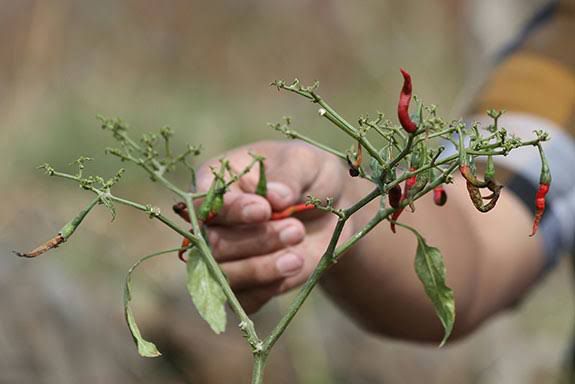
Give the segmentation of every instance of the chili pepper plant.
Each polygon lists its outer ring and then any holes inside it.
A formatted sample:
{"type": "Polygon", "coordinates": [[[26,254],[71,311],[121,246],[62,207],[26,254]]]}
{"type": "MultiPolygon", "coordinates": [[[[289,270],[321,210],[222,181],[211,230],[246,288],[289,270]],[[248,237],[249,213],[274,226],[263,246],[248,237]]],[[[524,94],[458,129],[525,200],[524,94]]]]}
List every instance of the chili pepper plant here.
{"type": "Polygon", "coordinates": [[[167,127],[134,141],[122,120],[101,118],[101,129],[110,133],[118,146],[107,148],[105,152],[142,169],[152,181],[160,184],[182,201],[174,205],[174,210],[185,222],[174,220],[152,205],[137,202],[111,192],[124,173],[122,168],[112,178],[85,175],[86,156],[76,160],[77,170],[74,174],[58,171],[48,164],[40,166],[48,175],[74,182],[95,196],[87,206],[51,239],[29,252],[16,252],[19,256],[33,258],[67,241],[92,209],[103,204],[115,217],[117,204],[135,209],[164,224],[183,237],[182,246],[153,253],[140,259],[128,270],[124,288],[125,318],[140,355],[147,357],[161,356],[158,347],[142,336],[131,307],[131,277],[136,268],[145,261],[162,255],[177,254],[187,267],[187,288],[199,313],[216,334],[226,329],[226,303],[231,309],[254,357],[252,384],[263,383],[266,359],[324,273],[343,254],[379,224],[388,221],[393,233],[398,225],[410,231],[418,238],[414,266],[423,288],[433,304],[444,329],[443,345],[451,334],[455,320],[454,292],[446,285],[446,271],[440,250],[428,244],[423,235],[413,228],[398,221],[403,211],[428,195],[439,207],[447,203],[446,184],[452,183],[454,173],[459,172],[464,178],[471,202],[480,212],[487,212],[495,207],[503,187],[496,181],[494,157],[504,156],[521,147],[536,147],[542,157],[541,186],[536,203],[537,212],[531,235],[535,234],[545,207],[545,195],[549,188],[551,177],[541,143],[550,138],[544,131],[535,131],[533,139],[523,140],[508,133],[498,122],[502,112],[493,110],[487,111],[493,122],[484,128],[475,123],[467,126],[462,120],[447,121],[438,116],[436,106],[424,104],[417,99],[409,112],[412,96],[412,80],[408,72],[402,69],[403,83],[397,108],[399,125],[378,112],[375,117],[361,116],[354,125],[340,115],[317,93],[318,83],[303,87],[297,79],[291,83],[276,81],[272,83],[277,89],[298,95],[317,105],[319,114],[348,136],[352,146],[344,151],[319,142],[293,129],[289,117],[284,122],[269,125],[289,138],[306,142],[341,159],[349,168],[349,176],[363,178],[373,183],[373,190],[350,206],[336,207],[331,199],[322,200],[313,196],[283,211],[273,213],[270,220],[279,220],[309,209],[318,209],[337,216],[337,222],[330,240],[316,268],[295,296],[288,310],[268,336],[262,337],[240,303],[214,258],[206,234],[212,219],[218,215],[229,187],[255,167],[259,167],[259,181],[254,193],[266,196],[267,186],[264,156],[252,154],[252,162],[239,172],[224,158],[213,169],[213,182],[207,191],[198,191],[196,185],[196,165],[194,160],[201,152],[199,146],[188,145],[178,154],[173,149],[173,131],[167,127]],[[380,200],[379,209],[366,225],[341,244],[337,245],[345,223],[360,209],[373,200],[380,200]],[[183,167],[189,171],[190,184],[178,187],[171,179],[176,167],[183,167]],[[476,164],[480,160],[486,164],[484,176],[478,175],[476,164]]]}

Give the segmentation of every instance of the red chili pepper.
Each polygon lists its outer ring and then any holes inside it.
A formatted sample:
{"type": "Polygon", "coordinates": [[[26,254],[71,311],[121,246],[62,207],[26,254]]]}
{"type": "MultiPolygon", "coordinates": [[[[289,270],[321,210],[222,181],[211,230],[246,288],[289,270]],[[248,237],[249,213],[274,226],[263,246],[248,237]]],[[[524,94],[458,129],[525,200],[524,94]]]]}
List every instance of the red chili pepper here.
{"type": "Polygon", "coordinates": [[[281,211],[277,212],[273,212],[271,216],[271,220],[279,220],[287,218],[293,215],[293,214],[313,209],[315,208],[315,205],[302,203],[303,204],[299,204],[293,205],[281,211]]]}
{"type": "Polygon", "coordinates": [[[435,204],[439,206],[442,206],[446,204],[447,199],[447,195],[445,190],[443,186],[439,185],[440,186],[435,187],[433,191],[433,199],[435,204]]]}
{"type": "Polygon", "coordinates": [[[532,229],[531,237],[535,235],[537,231],[546,207],[546,201],[545,199],[550,187],[551,180],[551,176],[546,157],[545,156],[541,144],[538,144],[538,148],[541,156],[542,166],[540,175],[539,186],[538,190],[536,194],[536,199],[535,203],[536,207],[536,211],[532,229]]]}
{"type": "MultiPolygon", "coordinates": [[[[273,212],[271,216],[271,220],[279,220],[287,218],[291,216],[296,213],[307,211],[315,208],[315,205],[302,203],[303,204],[299,204],[293,205],[281,211],[277,212],[273,212]]],[[[189,213],[186,206],[184,202],[178,202],[173,207],[174,212],[187,222],[191,222],[190,221],[189,213]]],[[[184,262],[186,262],[184,255],[185,251],[184,248],[187,248],[190,244],[189,239],[183,237],[181,248],[178,252],[178,258],[184,262]]],[[[212,220],[218,215],[214,212],[210,212],[204,221],[205,224],[212,220]]]]}
{"type": "Polygon", "coordinates": [[[545,197],[549,190],[549,184],[539,184],[539,188],[536,194],[536,202],[535,204],[536,208],[536,212],[533,224],[532,230],[531,237],[535,235],[538,229],[541,220],[545,210],[546,204],[545,197]]]}
{"type": "Polygon", "coordinates": [[[403,76],[404,80],[400,95],[399,101],[397,109],[399,122],[406,132],[413,133],[417,131],[417,126],[411,119],[409,115],[409,106],[412,96],[412,83],[410,74],[402,68],[400,68],[400,71],[403,76]]]}

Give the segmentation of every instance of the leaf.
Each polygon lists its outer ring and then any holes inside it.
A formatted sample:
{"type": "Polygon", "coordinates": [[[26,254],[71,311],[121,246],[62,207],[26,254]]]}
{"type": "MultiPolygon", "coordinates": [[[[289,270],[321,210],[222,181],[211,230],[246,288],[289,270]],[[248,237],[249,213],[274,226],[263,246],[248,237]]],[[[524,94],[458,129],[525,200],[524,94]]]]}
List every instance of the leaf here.
{"type": "Polygon", "coordinates": [[[151,258],[165,254],[175,252],[180,248],[176,248],[151,254],[143,257],[136,262],[129,270],[125,279],[124,292],[124,310],[125,318],[133,339],[137,346],[139,354],[144,357],[156,357],[161,355],[155,344],[146,340],[143,338],[135,320],[133,312],[130,305],[132,299],[131,292],[131,278],[134,271],[141,263],[151,258]]]}
{"type": "Polygon", "coordinates": [[[157,357],[161,355],[155,344],[144,339],[141,335],[140,331],[134,318],[133,312],[129,304],[129,300],[124,299],[125,311],[125,317],[129,327],[131,333],[133,338],[137,345],[139,354],[144,357],[157,357]]]}
{"type": "Polygon", "coordinates": [[[187,267],[187,289],[191,296],[194,304],[202,318],[207,321],[214,332],[218,334],[224,331],[226,326],[226,314],[225,309],[226,297],[221,287],[211,274],[198,249],[193,247],[188,256],[187,267]]]}
{"type": "Polygon", "coordinates": [[[444,337],[439,347],[443,346],[452,332],[455,319],[455,307],[453,291],[446,285],[446,271],[442,256],[439,249],[428,245],[423,237],[415,231],[418,243],[415,260],[415,270],[419,278],[423,284],[427,295],[431,300],[435,308],[436,313],[442,323],[444,330],[444,337]]]}

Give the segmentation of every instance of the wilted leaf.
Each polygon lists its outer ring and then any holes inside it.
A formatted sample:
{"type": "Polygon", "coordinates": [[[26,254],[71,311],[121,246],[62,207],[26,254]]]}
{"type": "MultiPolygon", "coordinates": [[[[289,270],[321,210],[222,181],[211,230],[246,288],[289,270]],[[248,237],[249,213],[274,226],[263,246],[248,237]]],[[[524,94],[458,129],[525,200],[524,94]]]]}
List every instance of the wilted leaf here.
{"type": "Polygon", "coordinates": [[[429,246],[421,235],[415,232],[418,242],[415,260],[415,269],[418,276],[424,286],[426,294],[431,300],[444,329],[444,337],[440,345],[443,346],[452,332],[455,319],[455,307],[453,291],[446,285],[446,271],[441,253],[437,248],[429,246]]]}
{"type": "Polygon", "coordinates": [[[192,298],[194,304],[200,314],[208,323],[214,332],[218,334],[224,331],[226,326],[226,314],[225,309],[226,297],[219,283],[214,279],[197,248],[192,248],[188,256],[187,267],[187,288],[192,298]]]}
{"type": "Polygon", "coordinates": [[[135,320],[133,312],[130,305],[131,301],[131,276],[135,269],[143,262],[151,258],[161,255],[178,251],[180,248],[176,248],[148,255],[137,261],[129,270],[125,279],[124,294],[124,310],[125,318],[134,341],[137,345],[139,354],[144,357],[156,357],[162,355],[154,344],[146,340],[143,338],[135,320]]]}

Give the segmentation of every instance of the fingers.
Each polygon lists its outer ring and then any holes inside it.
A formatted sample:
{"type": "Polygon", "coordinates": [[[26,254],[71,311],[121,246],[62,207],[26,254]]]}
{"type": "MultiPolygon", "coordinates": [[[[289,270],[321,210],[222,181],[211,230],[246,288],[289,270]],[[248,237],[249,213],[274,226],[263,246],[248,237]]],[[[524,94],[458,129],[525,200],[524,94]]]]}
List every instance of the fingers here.
{"type": "Polygon", "coordinates": [[[271,216],[271,207],[268,201],[263,197],[253,194],[244,193],[236,190],[232,190],[224,195],[224,203],[221,210],[215,218],[209,224],[228,225],[226,226],[236,225],[261,223],[269,220],[271,216]]]}
{"type": "Polygon", "coordinates": [[[209,240],[215,258],[220,262],[226,262],[253,256],[269,254],[284,248],[298,244],[304,239],[305,233],[305,228],[299,220],[290,218],[285,220],[271,221],[260,224],[245,226],[237,226],[232,228],[220,226],[210,226],[208,232],[209,240]]]}
{"type": "MultiPolygon", "coordinates": [[[[265,163],[267,179],[268,179],[266,200],[272,211],[282,210],[293,204],[301,202],[310,186],[316,182],[319,174],[328,163],[338,163],[337,159],[330,158],[328,162],[321,153],[310,146],[299,143],[275,142],[261,142],[247,148],[241,148],[226,155],[232,169],[237,174],[243,171],[252,161],[249,151],[263,155],[266,159],[265,163]]],[[[259,211],[257,216],[249,216],[249,222],[241,214],[241,207],[255,201],[244,197],[238,198],[238,194],[253,195],[259,178],[259,165],[254,165],[249,172],[240,178],[239,182],[232,184],[224,199],[224,207],[216,222],[220,224],[256,223],[265,216],[259,211]],[[236,193],[233,199],[231,193],[236,193]],[[227,208],[232,203],[234,207],[227,208]]],[[[213,179],[211,168],[218,167],[217,161],[212,161],[207,163],[198,170],[197,177],[198,190],[203,191],[208,190],[213,179]]],[[[320,178],[323,188],[316,188],[321,194],[319,195],[312,191],[315,196],[326,196],[335,197],[335,193],[327,194],[322,193],[328,191],[337,191],[339,187],[330,187],[335,182],[340,181],[331,175],[326,175],[320,178]]],[[[331,171],[333,167],[326,167],[331,171]]],[[[265,210],[261,207],[257,209],[265,210]]]]}
{"type": "Polygon", "coordinates": [[[274,283],[280,283],[287,278],[298,274],[302,269],[304,265],[304,257],[295,249],[286,249],[268,255],[251,257],[243,260],[233,261],[221,264],[222,271],[225,273],[229,280],[230,286],[236,291],[248,290],[274,283]]]}

